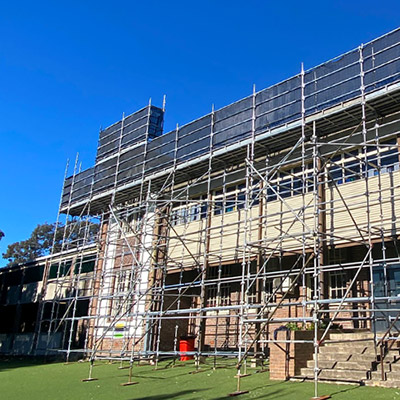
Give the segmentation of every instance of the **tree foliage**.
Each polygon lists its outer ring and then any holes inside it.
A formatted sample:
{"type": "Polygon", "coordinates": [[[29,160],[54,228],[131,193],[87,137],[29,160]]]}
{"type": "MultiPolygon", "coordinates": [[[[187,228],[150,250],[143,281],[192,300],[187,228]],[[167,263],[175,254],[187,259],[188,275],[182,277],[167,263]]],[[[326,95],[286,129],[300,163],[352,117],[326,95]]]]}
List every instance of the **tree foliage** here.
{"type": "MultiPolygon", "coordinates": [[[[49,254],[52,246],[55,229],[56,228],[55,224],[50,224],[46,223],[38,226],[33,230],[30,237],[26,240],[13,243],[8,246],[6,252],[1,256],[9,261],[9,264],[21,263],[29,261],[44,255],[49,254]]],[[[55,247],[60,247],[62,239],[62,228],[58,227],[55,243],[55,247]]]]}
{"type": "Polygon", "coordinates": [[[8,260],[9,265],[27,262],[42,256],[48,255],[51,251],[56,252],[61,251],[63,242],[65,248],[71,248],[80,246],[94,241],[97,236],[99,225],[95,224],[88,224],[84,221],[77,222],[68,224],[67,229],[63,224],[59,224],[56,230],[56,223],[50,224],[46,223],[40,224],[32,231],[31,235],[28,239],[8,245],[6,252],[2,254],[3,258],[8,260]],[[54,241],[54,249],[53,246],[53,239],[54,241]]]}

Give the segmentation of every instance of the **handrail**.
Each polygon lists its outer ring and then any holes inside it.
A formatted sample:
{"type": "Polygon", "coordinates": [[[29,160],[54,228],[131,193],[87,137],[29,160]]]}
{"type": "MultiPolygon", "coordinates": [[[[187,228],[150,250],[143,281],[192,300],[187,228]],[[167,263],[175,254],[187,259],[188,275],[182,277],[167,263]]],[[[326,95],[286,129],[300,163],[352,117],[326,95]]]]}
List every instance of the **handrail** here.
{"type": "Polygon", "coordinates": [[[377,344],[377,346],[382,345],[382,344],[386,337],[387,336],[391,333],[390,332],[399,319],[400,317],[400,312],[399,312],[394,320],[385,333],[382,337],[377,344]]]}
{"type": "Polygon", "coordinates": [[[400,313],[398,313],[395,319],[394,319],[389,327],[382,337],[376,345],[377,348],[379,345],[380,351],[380,357],[381,375],[381,379],[382,381],[386,380],[384,369],[384,359],[396,341],[396,339],[386,339],[386,337],[391,334],[390,333],[392,329],[400,318],[400,313]],[[391,342],[388,346],[387,342],[390,340],[391,342]]]}

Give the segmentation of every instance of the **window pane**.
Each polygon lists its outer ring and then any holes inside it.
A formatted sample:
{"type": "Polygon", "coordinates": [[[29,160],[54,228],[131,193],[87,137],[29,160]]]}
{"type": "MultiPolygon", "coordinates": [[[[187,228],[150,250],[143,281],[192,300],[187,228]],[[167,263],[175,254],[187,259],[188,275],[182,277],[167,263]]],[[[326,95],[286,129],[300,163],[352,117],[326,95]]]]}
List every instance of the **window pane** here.
{"type": "Polygon", "coordinates": [[[222,212],[222,208],[223,204],[222,201],[216,201],[214,205],[214,215],[220,215],[222,212]]]}
{"type": "Polygon", "coordinates": [[[234,210],[235,206],[235,195],[229,195],[226,199],[225,208],[225,212],[230,212],[234,210]]]}
{"type": "Polygon", "coordinates": [[[237,208],[239,209],[243,209],[245,205],[245,193],[239,193],[237,199],[237,208]]]}

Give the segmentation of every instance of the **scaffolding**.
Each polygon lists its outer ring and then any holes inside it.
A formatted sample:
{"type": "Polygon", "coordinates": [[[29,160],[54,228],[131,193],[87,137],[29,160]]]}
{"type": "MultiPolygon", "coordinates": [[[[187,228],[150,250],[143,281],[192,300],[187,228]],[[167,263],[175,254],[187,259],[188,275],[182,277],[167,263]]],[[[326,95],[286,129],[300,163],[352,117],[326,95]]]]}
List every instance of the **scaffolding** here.
{"type": "Polygon", "coordinates": [[[60,216],[64,216],[64,230],[61,251],[53,252],[46,264],[33,352],[51,354],[63,352],[68,362],[72,354],[86,355],[91,363],[88,380],[92,380],[95,360],[115,360],[129,363],[129,385],[133,383],[133,362],[147,360],[156,364],[162,359],[180,358],[179,338],[186,335],[195,338],[195,347],[184,355],[194,358],[195,370],[199,371],[204,357],[211,359],[215,369],[220,356],[236,359],[237,394],[242,393],[240,383],[246,374],[248,359],[265,360],[272,345],[284,347],[296,342],[287,336],[282,341],[277,333],[288,326],[313,330],[313,337],[301,342],[313,345],[315,398],[318,394],[320,348],[335,327],[370,329],[381,362],[398,334],[399,298],[391,285],[391,275],[400,262],[397,220],[400,190],[400,31],[397,30],[306,72],[302,66],[299,74],[283,82],[258,92],[254,89],[250,96],[190,123],[164,134],[162,130],[164,109],[149,105],[101,132],[95,167],[80,172],[78,157],[72,175],[65,178],[60,207],[60,216]]]}

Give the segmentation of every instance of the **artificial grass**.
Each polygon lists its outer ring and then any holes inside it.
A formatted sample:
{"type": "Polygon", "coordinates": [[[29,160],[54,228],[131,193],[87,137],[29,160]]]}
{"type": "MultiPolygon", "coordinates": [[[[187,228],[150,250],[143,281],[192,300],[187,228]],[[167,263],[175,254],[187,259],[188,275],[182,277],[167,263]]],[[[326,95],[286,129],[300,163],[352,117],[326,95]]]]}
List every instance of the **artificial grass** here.
{"type": "MultiPolygon", "coordinates": [[[[213,370],[211,363],[202,366],[203,372],[190,374],[194,369],[193,362],[178,363],[172,369],[168,362],[160,363],[158,371],[149,365],[133,367],[134,380],[139,384],[131,386],[119,386],[128,380],[128,369],[118,369],[119,364],[97,363],[94,368],[93,376],[100,379],[96,381],[80,382],[88,376],[88,363],[71,363],[67,365],[60,363],[43,364],[37,361],[11,360],[0,360],[0,399],[9,400],[19,399],[40,400],[131,400],[135,399],[152,400],[183,399],[225,399],[229,393],[236,390],[235,368],[225,363],[225,367],[213,370]]],[[[242,379],[241,390],[249,390],[249,394],[241,395],[238,399],[298,400],[309,399],[313,396],[313,382],[294,382],[270,381],[267,373],[258,373],[254,370],[248,370],[253,374],[242,379]]],[[[392,389],[329,384],[319,384],[319,394],[330,394],[334,400],[350,399],[355,400],[379,400],[400,399],[400,389],[392,389]]]]}

